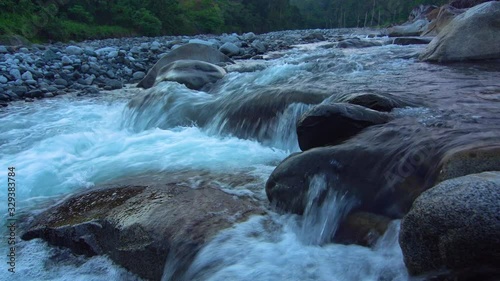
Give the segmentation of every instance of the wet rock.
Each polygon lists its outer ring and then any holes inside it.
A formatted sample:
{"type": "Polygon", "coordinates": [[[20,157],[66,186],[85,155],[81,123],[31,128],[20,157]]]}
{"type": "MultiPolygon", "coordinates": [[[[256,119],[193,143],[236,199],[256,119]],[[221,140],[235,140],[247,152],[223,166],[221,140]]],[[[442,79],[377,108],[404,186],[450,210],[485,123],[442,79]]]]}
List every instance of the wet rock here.
{"type": "Polygon", "coordinates": [[[412,101],[408,100],[404,100],[398,97],[389,94],[369,93],[350,93],[348,94],[343,94],[333,95],[324,102],[333,103],[342,102],[349,103],[359,105],[373,110],[385,112],[390,112],[395,108],[399,108],[419,106],[418,104],[412,101]]]}
{"type": "Polygon", "coordinates": [[[451,151],[446,154],[440,164],[440,169],[439,176],[437,180],[439,182],[458,177],[465,176],[465,175],[479,173],[487,171],[500,171],[500,147],[496,146],[491,146],[487,147],[476,147],[457,149],[451,151]]]}
{"type": "Polygon", "coordinates": [[[304,151],[316,147],[338,144],[355,135],[367,127],[387,122],[390,118],[387,114],[376,111],[357,105],[345,103],[337,103],[335,104],[321,104],[316,106],[307,112],[302,116],[297,124],[297,135],[300,148],[304,151]]]}
{"type": "Polygon", "coordinates": [[[498,257],[500,246],[500,204],[500,172],[486,172],[466,176],[445,181],[423,193],[416,199],[410,211],[402,220],[400,236],[400,243],[406,265],[411,275],[431,274],[440,276],[441,280],[493,280],[500,275],[500,261],[498,257]]]}
{"type": "Polygon", "coordinates": [[[395,126],[391,123],[386,123],[380,128],[368,128],[345,142],[335,146],[319,147],[291,155],[280,163],[271,174],[266,184],[266,193],[271,203],[281,210],[298,214],[302,214],[307,202],[307,194],[312,180],[315,175],[324,175],[326,182],[326,190],[319,197],[322,201],[328,189],[354,197],[357,203],[355,210],[368,212],[393,218],[401,218],[409,210],[414,199],[421,193],[433,185],[435,176],[440,158],[440,148],[444,145],[433,138],[433,134],[419,124],[406,124],[402,126],[395,126]]]}
{"type": "Polygon", "coordinates": [[[337,48],[364,48],[376,46],[382,46],[382,43],[378,41],[368,40],[362,40],[359,38],[354,38],[350,39],[346,39],[342,41],[341,41],[337,44],[337,48]]]}
{"type": "Polygon", "coordinates": [[[418,36],[427,30],[428,24],[429,26],[429,21],[426,19],[420,19],[413,22],[405,23],[404,25],[396,26],[388,28],[388,35],[392,37],[416,36],[418,36]]]}
{"type": "Polygon", "coordinates": [[[240,62],[226,66],[223,68],[228,72],[237,72],[241,73],[248,72],[253,72],[266,69],[267,68],[266,64],[262,62],[244,61],[245,62],[240,62]]]}
{"type": "MultiPolygon", "coordinates": [[[[22,239],[28,240],[36,238],[42,238],[51,244],[70,248],[73,252],[90,256],[99,255],[107,255],[118,264],[143,278],[150,280],[160,280],[166,265],[175,268],[174,277],[181,275],[199,249],[221,230],[246,219],[253,214],[262,214],[263,210],[248,200],[237,198],[219,190],[215,180],[203,180],[200,186],[193,188],[188,176],[173,176],[169,178],[153,176],[137,180],[128,180],[75,195],[54,206],[37,216],[27,232],[22,235],[22,239]]],[[[218,180],[224,182],[224,178],[218,180]]]]}
{"type": "Polygon", "coordinates": [[[155,85],[163,81],[174,81],[186,85],[188,88],[198,90],[209,83],[213,83],[222,78],[227,73],[224,69],[216,65],[206,62],[194,60],[178,60],[166,65],[159,70],[157,75],[155,85]]]}
{"type": "Polygon", "coordinates": [[[234,44],[230,42],[225,42],[219,49],[219,51],[229,56],[235,56],[239,54],[240,54],[240,48],[234,44]]]}
{"type": "Polygon", "coordinates": [[[431,37],[398,37],[394,39],[393,44],[400,45],[423,44],[427,44],[431,42],[433,38],[431,37]]]}
{"type": "Polygon", "coordinates": [[[435,37],[424,52],[420,55],[420,59],[426,61],[434,61],[443,62],[488,59],[496,59],[500,58],[500,28],[500,2],[496,1],[491,1],[476,6],[457,16],[435,37]]]}
{"type": "Polygon", "coordinates": [[[256,53],[261,53],[261,54],[266,52],[266,47],[262,41],[258,40],[254,40],[251,45],[251,47],[255,49],[258,52],[256,53]]]}
{"type": "Polygon", "coordinates": [[[196,60],[214,64],[225,63],[232,63],[231,59],[219,51],[211,47],[202,44],[194,43],[190,43],[182,46],[172,51],[160,59],[148,72],[145,78],[138,83],[137,87],[148,88],[152,87],[154,84],[159,70],[169,64],[177,60],[196,60]]]}
{"type": "Polygon", "coordinates": [[[366,246],[372,246],[386,231],[392,220],[384,216],[366,212],[354,212],[349,214],[339,226],[339,228],[335,235],[334,240],[336,243],[349,244],[356,244],[366,246]]]}
{"type": "Polygon", "coordinates": [[[306,41],[322,41],[326,40],[323,34],[324,33],[318,32],[313,32],[303,37],[302,39],[306,41]]]}

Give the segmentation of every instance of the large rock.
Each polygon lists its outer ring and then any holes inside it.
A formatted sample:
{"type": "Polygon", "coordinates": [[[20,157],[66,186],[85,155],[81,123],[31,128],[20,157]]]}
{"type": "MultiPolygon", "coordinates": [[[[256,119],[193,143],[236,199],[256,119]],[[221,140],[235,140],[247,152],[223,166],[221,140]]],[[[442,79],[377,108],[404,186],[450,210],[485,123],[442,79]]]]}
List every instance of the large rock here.
{"type": "Polygon", "coordinates": [[[337,48],[364,48],[378,46],[382,46],[382,43],[378,41],[370,40],[363,40],[359,38],[352,38],[350,39],[346,39],[341,41],[337,44],[337,48]]]}
{"type": "Polygon", "coordinates": [[[209,83],[213,83],[225,76],[226,72],[223,68],[207,62],[196,60],[177,60],[168,64],[160,69],[156,77],[155,85],[163,81],[174,81],[186,85],[188,88],[198,90],[209,83]]]}
{"type": "Polygon", "coordinates": [[[497,0],[454,0],[449,3],[450,7],[451,6],[459,9],[470,8],[485,2],[492,1],[499,1],[497,0]]]}
{"type": "Polygon", "coordinates": [[[446,153],[440,164],[439,175],[437,181],[439,182],[458,177],[465,176],[465,175],[479,173],[487,171],[500,171],[500,146],[487,146],[485,147],[473,147],[456,149],[446,153]]]}
{"type": "Polygon", "coordinates": [[[464,13],[457,16],[438,34],[428,46],[426,50],[420,55],[420,59],[426,61],[437,61],[442,62],[472,60],[487,59],[496,59],[500,58],[500,26],[500,2],[496,1],[492,1],[475,6],[464,13]]]}
{"type": "Polygon", "coordinates": [[[424,32],[427,28],[430,22],[426,19],[420,19],[413,22],[409,22],[399,26],[395,26],[388,28],[388,35],[392,37],[411,36],[418,36],[424,32]]]}
{"type": "Polygon", "coordinates": [[[315,148],[299,153],[293,154],[281,162],[271,174],[266,184],[266,193],[269,199],[278,209],[299,214],[303,213],[308,200],[307,195],[314,175],[323,175],[326,179],[326,188],[320,198],[324,198],[326,191],[331,189],[342,194],[346,193],[350,197],[354,197],[357,203],[356,209],[393,218],[401,218],[410,208],[412,203],[417,196],[432,185],[440,158],[440,151],[446,140],[435,139],[432,132],[425,129],[416,124],[408,124],[397,126],[391,122],[386,124],[381,128],[369,128],[345,142],[335,146],[321,147],[315,148]]]}
{"type": "Polygon", "coordinates": [[[138,83],[137,87],[147,88],[145,89],[152,87],[154,84],[159,70],[165,66],[177,60],[197,60],[206,62],[214,64],[227,63],[232,63],[231,59],[219,51],[209,46],[203,44],[193,43],[189,43],[173,50],[169,53],[164,56],[149,70],[145,78],[138,83]]]}
{"type": "Polygon", "coordinates": [[[335,94],[328,98],[325,102],[335,103],[338,102],[344,102],[359,105],[373,110],[387,112],[391,111],[395,108],[399,108],[421,106],[417,103],[408,99],[409,98],[403,99],[390,94],[384,93],[361,92],[359,93],[335,94]]]}
{"type": "Polygon", "coordinates": [[[124,180],[112,185],[91,190],[71,197],[41,213],[34,221],[28,231],[22,235],[22,239],[42,238],[51,244],[70,248],[73,252],[90,256],[97,255],[107,255],[118,264],[143,278],[150,280],[160,280],[166,265],[174,269],[173,280],[180,275],[200,248],[221,230],[245,219],[252,214],[264,213],[255,203],[225,193],[218,189],[221,183],[232,184],[242,180],[225,175],[213,177],[209,175],[200,179],[199,174],[186,172],[166,178],[153,176],[139,177],[132,180],[124,180]],[[202,186],[193,186],[193,177],[197,177],[197,182],[202,186]]]}
{"type": "Polygon", "coordinates": [[[420,35],[425,36],[429,35],[435,36],[441,32],[457,15],[461,14],[467,10],[463,9],[459,9],[449,5],[444,5],[440,7],[435,19],[434,18],[427,28],[427,30],[420,35]]]}
{"type": "Polygon", "coordinates": [[[500,259],[499,255],[500,247],[500,172],[485,172],[453,179],[443,182],[420,195],[414,203],[410,211],[402,220],[400,236],[400,243],[408,270],[412,275],[429,274],[443,274],[445,280],[497,280],[500,275],[500,259]]]}
{"type": "Polygon", "coordinates": [[[297,135],[300,148],[304,151],[316,147],[338,144],[355,135],[367,127],[387,122],[390,118],[387,114],[372,110],[359,105],[344,103],[336,103],[334,104],[321,104],[316,106],[304,114],[300,119],[297,125],[297,135]]]}

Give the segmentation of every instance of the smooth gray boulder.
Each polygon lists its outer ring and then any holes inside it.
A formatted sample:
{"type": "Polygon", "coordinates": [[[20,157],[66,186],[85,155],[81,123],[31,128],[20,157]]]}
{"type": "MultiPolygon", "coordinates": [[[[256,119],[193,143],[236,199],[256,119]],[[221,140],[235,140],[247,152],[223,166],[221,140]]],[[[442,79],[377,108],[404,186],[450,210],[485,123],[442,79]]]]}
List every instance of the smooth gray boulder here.
{"type": "Polygon", "coordinates": [[[431,61],[446,62],[470,60],[499,59],[500,55],[500,2],[496,1],[490,1],[471,8],[464,13],[457,16],[447,25],[441,31],[431,42],[419,58],[424,61],[431,61]]]}
{"type": "Polygon", "coordinates": [[[469,175],[445,181],[423,193],[416,199],[410,211],[402,220],[399,242],[403,252],[405,263],[411,275],[442,275],[440,280],[496,280],[500,275],[500,186],[500,171],[469,175]]]}
{"type": "Polygon", "coordinates": [[[231,59],[219,51],[209,46],[201,44],[195,43],[190,43],[177,48],[164,56],[150,69],[144,79],[140,81],[137,85],[137,87],[141,87],[146,89],[152,87],[155,83],[157,74],[160,69],[175,61],[180,60],[197,60],[213,64],[230,63],[234,63],[231,59]]]}
{"type": "Polygon", "coordinates": [[[209,83],[213,83],[222,78],[227,72],[221,67],[207,62],[195,60],[177,60],[170,63],[160,69],[156,77],[155,85],[163,81],[174,81],[185,85],[191,89],[198,90],[209,83]]]}

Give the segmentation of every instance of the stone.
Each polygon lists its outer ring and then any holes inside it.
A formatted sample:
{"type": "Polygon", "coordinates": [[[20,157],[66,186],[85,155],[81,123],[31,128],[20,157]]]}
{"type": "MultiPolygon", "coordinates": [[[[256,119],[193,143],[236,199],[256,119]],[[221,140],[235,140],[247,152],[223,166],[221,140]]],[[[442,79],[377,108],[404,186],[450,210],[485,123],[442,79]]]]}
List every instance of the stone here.
{"type": "Polygon", "coordinates": [[[5,76],[1,75],[0,76],[0,84],[5,84],[9,81],[8,80],[5,76]]]}
{"type": "Polygon", "coordinates": [[[54,94],[49,92],[47,93],[46,93],[43,95],[45,99],[46,98],[50,98],[54,97],[54,94]]]}
{"type": "Polygon", "coordinates": [[[369,247],[374,245],[379,238],[383,236],[392,220],[387,217],[367,212],[354,212],[349,214],[348,214],[339,227],[338,231],[335,233],[334,242],[345,244],[355,244],[369,247]]]}
{"type": "Polygon", "coordinates": [[[135,46],[131,48],[130,51],[132,54],[140,54],[141,52],[141,48],[137,46],[135,46]]]}
{"type": "Polygon", "coordinates": [[[49,61],[54,60],[58,60],[62,57],[60,55],[55,52],[51,49],[48,49],[44,52],[43,56],[44,60],[49,61]]]}
{"type": "Polygon", "coordinates": [[[0,54],[4,54],[8,53],[8,51],[6,47],[2,45],[0,45],[0,54]]]}
{"type": "Polygon", "coordinates": [[[146,75],[146,73],[141,71],[137,71],[139,72],[134,72],[132,75],[133,80],[139,80],[143,79],[146,75]]]}
{"type": "Polygon", "coordinates": [[[471,174],[479,173],[487,171],[500,171],[500,146],[485,146],[483,147],[470,147],[452,150],[445,154],[439,165],[439,174],[437,182],[445,181],[446,180],[471,174]]]}
{"type": "Polygon", "coordinates": [[[500,248],[500,172],[496,171],[470,175],[445,181],[423,193],[416,199],[410,211],[402,220],[399,242],[403,253],[405,263],[411,275],[434,274],[441,274],[441,280],[493,280],[500,275],[500,261],[497,253],[500,248]]]}
{"type": "Polygon", "coordinates": [[[240,37],[244,40],[248,41],[252,41],[256,39],[256,37],[255,33],[251,32],[247,32],[249,33],[245,33],[240,37]]]}
{"type": "Polygon", "coordinates": [[[346,39],[341,41],[337,44],[337,48],[364,48],[376,46],[382,46],[382,43],[378,41],[370,40],[362,40],[359,38],[352,38],[350,39],[346,39]]]}
{"type": "Polygon", "coordinates": [[[68,83],[65,79],[59,78],[57,79],[55,79],[54,82],[55,85],[63,86],[67,86],[68,84],[68,83]]]}
{"type": "Polygon", "coordinates": [[[500,58],[500,28],[500,1],[491,1],[472,7],[464,13],[457,16],[433,39],[419,58],[424,61],[450,62],[455,61],[475,60],[496,59],[500,58]]]}
{"type": "Polygon", "coordinates": [[[366,92],[367,93],[362,92],[358,93],[340,94],[333,95],[324,102],[332,103],[336,103],[341,102],[354,104],[362,106],[373,110],[385,112],[389,112],[396,108],[413,107],[422,106],[422,105],[410,100],[406,99],[404,100],[399,97],[390,94],[386,94],[366,92]]]}
{"type": "Polygon", "coordinates": [[[422,33],[421,36],[428,36],[432,35],[435,36],[449,24],[453,18],[462,13],[465,12],[465,9],[458,9],[449,5],[443,5],[438,11],[435,19],[431,21],[431,22],[427,28],[427,30],[422,33]]]}
{"type": "Polygon", "coordinates": [[[115,79],[107,79],[105,83],[105,86],[109,87],[110,90],[121,89],[123,87],[123,83],[119,80],[115,79]]]}
{"type": "Polygon", "coordinates": [[[110,51],[109,54],[108,52],[106,56],[108,57],[106,58],[114,58],[118,57],[119,53],[118,51],[114,50],[112,51],[110,51]]]}
{"type": "Polygon", "coordinates": [[[391,37],[414,36],[418,36],[420,35],[425,31],[426,31],[429,24],[429,21],[426,19],[422,19],[411,22],[398,26],[395,26],[388,28],[388,35],[391,37]]]}
{"type": "Polygon", "coordinates": [[[10,70],[9,73],[14,79],[12,80],[18,80],[22,78],[19,69],[15,68],[14,68],[10,70]]]}
{"type": "Polygon", "coordinates": [[[150,50],[155,52],[160,50],[161,46],[161,44],[157,41],[153,41],[155,42],[152,42],[150,46],[150,50]]]}
{"type": "Polygon", "coordinates": [[[166,55],[161,58],[148,72],[144,79],[138,83],[137,87],[148,88],[152,87],[154,84],[159,70],[165,66],[177,60],[197,60],[213,64],[226,63],[234,63],[231,59],[222,53],[215,49],[202,44],[193,43],[182,46],[172,51],[166,55]]]}
{"type": "Polygon", "coordinates": [[[314,175],[323,175],[326,180],[326,189],[318,199],[323,201],[326,191],[332,190],[341,194],[347,194],[357,202],[356,210],[368,212],[392,218],[400,218],[407,213],[416,197],[424,191],[433,186],[441,156],[441,149],[448,143],[443,139],[436,139],[432,131],[420,124],[411,124],[397,125],[390,123],[369,127],[342,143],[334,146],[317,147],[298,153],[294,153],[280,163],[271,174],[266,184],[266,193],[271,204],[281,211],[302,214],[307,202],[307,195],[314,175]]]}
{"type": "Polygon", "coordinates": [[[16,86],[11,88],[12,92],[20,97],[22,97],[28,92],[28,88],[24,86],[16,86]]]}
{"type": "Polygon", "coordinates": [[[22,79],[26,81],[27,80],[33,80],[33,76],[31,72],[27,71],[23,73],[21,77],[22,79]]]}
{"type": "Polygon", "coordinates": [[[118,50],[116,48],[112,47],[103,47],[105,48],[101,48],[97,50],[95,50],[95,53],[99,56],[103,56],[108,54],[112,52],[118,52],[118,50]]]}
{"type": "Polygon", "coordinates": [[[62,59],[62,64],[65,65],[69,65],[73,64],[73,60],[67,56],[63,56],[62,59]]]}
{"type": "Polygon", "coordinates": [[[225,42],[219,49],[219,51],[229,56],[235,56],[240,54],[240,48],[234,44],[230,42],[225,42]]]}
{"type": "Polygon", "coordinates": [[[50,208],[37,216],[27,231],[20,238],[27,240],[42,238],[52,245],[70,248],[75,254],[91,256],[106,255],[119,265],[146,280],[161,280],[165,266],[174,268],[173,280],[178,280],[200,248],[220,231],[246,219],[252,215],[263,214],[264,210],[251,200],[224,193],[218,187],[222,183],[230,185],[234,175],[207,175],[206,171],[194,174],[184,173],[169,175],[148,175],[120,181],[75,195],[50,208]],[[192,177],[203,175],[202,185],[192,189],[192,177]],[[169,256],[179,258],[168,260],[169,256]]]}
{"type": "Polygon", "coordinates": [[[336,103],[334,104],[321,104],[314,107],[310,110],[302,115],[297,124],[297,135],[300,148],[304,151],[316,147],[338,144],[357,134],[364,129],[370,126],[385,123],[390,120],[387,114],[369,109],[362,106],[345,103],[336,103]]]}
{"type": "Polygon", "coordinates": [[[155,85],[163,81],[174,81],[186,85],[188,88],[198,90],[209,83],[213,83],[225,76],[226,72],[224,69],[216,65],[206,62],[194,60],[177,60],[159,69],[156,79],[155,85]]]}
{"type": "Polygon", "coordinates": [[[423,44],[429,44],[432,40],[434,38],[430,37],[398,37],[394,39],[393,44],[400,45],[423,44]]]}
{"type": "Polygon", "coordinates": [[[193,44],[199,44],[207,46],[214,48],[217,48],[217,44],[216,44],[213,42],[208,41],[199,39],[191,39],[187,42],[193,44]]]}
{"type": "Polygon", "coordinates": [[[262,41],[258,40],[254,40],[251,45],[251,47],[255,49],[258,53],[262,53],[261,54],[266,52],[266,47],[262,41]]]}
{"type": "Polygon", "coordinates": [[[65,50],[66,54],[71,55],[79,55],[83,54],[84,50],[81,48],[77,46],[69,46],[65,48],[65,50]]]}

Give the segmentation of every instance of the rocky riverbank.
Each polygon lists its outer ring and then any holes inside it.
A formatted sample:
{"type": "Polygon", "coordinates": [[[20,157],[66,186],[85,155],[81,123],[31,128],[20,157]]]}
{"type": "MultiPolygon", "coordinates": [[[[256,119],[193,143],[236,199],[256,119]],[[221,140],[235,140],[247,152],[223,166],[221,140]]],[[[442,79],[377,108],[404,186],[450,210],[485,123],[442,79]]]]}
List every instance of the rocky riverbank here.
{"type": "MultiPolygon", "coordinates": [[[[29,101],[41,98],[48,98],[69,93],[76,93],[80,95],[97,94],[103,90],[112,90],[122,88],[124,84],[136,83],[143,79],[148,71],[163,55],[180,46],[189,43],[198,43],[214,47],[235,60],[244,59],[261,58],[265,53],[287,49],[296,44],[311,43],[326,40],[336,42],[347,38],[339,37],[338,31],[328,30],[302,30],[300,31],[283,31],[257,35],[253,33],[220,35],[179,36],[127,38],[66,43],[21,45],[15,46],[0,46],[0,101],[4,106],[10,101],[22,100],[29,101]]],[[[351,29],[346,29],[343,33],[347,35],[371,33],[375,36],[381,34],[377,29],[370,32],[351,29]]]]}

